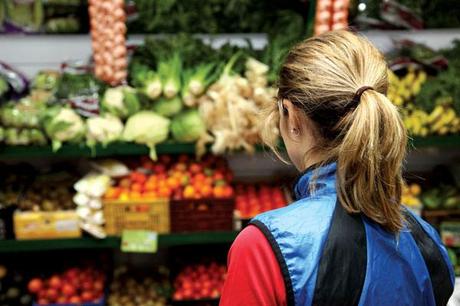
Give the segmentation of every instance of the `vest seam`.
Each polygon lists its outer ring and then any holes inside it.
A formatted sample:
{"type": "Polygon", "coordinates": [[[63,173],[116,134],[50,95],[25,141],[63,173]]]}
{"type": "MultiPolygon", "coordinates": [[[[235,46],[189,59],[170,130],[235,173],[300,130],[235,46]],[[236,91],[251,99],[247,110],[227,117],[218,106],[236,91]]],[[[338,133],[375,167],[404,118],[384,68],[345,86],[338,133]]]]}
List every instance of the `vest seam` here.
{"type": "Polygon", "coordinates": [[[258,220],[253,220],[249,224],[256,226],[264,235],[268,241],[274,253],[280,267],[282,273],[285,286],[287,301],[287,306],[295,306],[295,298],[293,289],[292,282],[286,262],[279,246],[274,237],[266,225],[262,222],[258,220]]]}

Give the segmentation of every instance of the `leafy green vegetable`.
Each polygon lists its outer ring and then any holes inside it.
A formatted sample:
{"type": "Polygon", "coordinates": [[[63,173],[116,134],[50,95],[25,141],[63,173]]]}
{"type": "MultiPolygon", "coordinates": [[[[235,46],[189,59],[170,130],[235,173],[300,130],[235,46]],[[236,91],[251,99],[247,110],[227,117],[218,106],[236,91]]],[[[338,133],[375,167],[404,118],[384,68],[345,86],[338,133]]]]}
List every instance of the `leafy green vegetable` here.
{"type": "Polygon", "coordinates": [[[176,140],[179,142],[194,142],[198,140],[206,131],[206,127],[204,122],[198,111],[195,109],[191,109],[181,113],[177,115],[172,119],[171,126],[171,131],[174,138],[176,140]]]}
{"type": "Polygon", "coordinates": [[[457,113],[460,113],[460,69],[454,67],[450,67],[445,71],[440,73],[435,77],[424,83],[419,94],[416,97],[416,104],[423,108],[426,112],[431,112],[438,102],[453,102],[453,105],[457,113]]]}
{"type": "Polygon", "coordinates": [[[69,108],[57,107],[48,109],[44,117],[44,125],[47,136],[52,140],[53,150],[56,151],[60,148],[63,142],[78,142],[82,140],[85,134],[86,129],[85,124],[81,117],[76,112],[69,108]]]}
{"type": "Polygon", "coordinates": [[[163,89],[163,85],[160,78],[159,74],[151,70],[150,70],[146,73],[145,78],[145,80],[143,84],[142,92],[149,98],[153,100],[161,96],[163,89]]]}
{"type": "Polygon", "coordinates": [[[162,98],[159,100],[154,102],[152,107],[153,111],[162,116],[169,117],[171,117],[177,114],[182,110],[183,106],[182,99],[181,101],[180,97],[176,96],[175,98],[169,99],[162,98]]]}
{"type": "Polygon", "coordinates": [[[116,116],[123,119],[139,111],[141,105],[135,89],[127,86],[118,86],[120,87],[108,88],[105,92],[102,101],[101,106],[103,110],[116,116]]]}
{"type": "Polygon", "coordinates": [[[178,52],[175,52],[171,57],[165,60],[160,62],[158,66],[158,72],[163,84],[162,89],[163,87],[163,93],[166,98],[173,98],[180,92],[181,84],[181,80],[182,64],[180,56],[178,52]]]}
{"type": "Polygon", "coordinates": [[[40,71],[34,78],[32,82],[32,87],[36,89],[49,90],[56,90],[58,86],[60,77],[60,74],[56,71],[40,71]]]}
{"type": "Polygon", "coordinates": [[[157,159],[155,148],[155,145],[164,141],[168,138],[170,122],[170,120],[151,111],[141,111],[132,116],[127,120],[123,134],[123,139],[127,141],[132,141],[141,144],[147,145],[150,149],[150,156],[153,160],[157,159]]]}

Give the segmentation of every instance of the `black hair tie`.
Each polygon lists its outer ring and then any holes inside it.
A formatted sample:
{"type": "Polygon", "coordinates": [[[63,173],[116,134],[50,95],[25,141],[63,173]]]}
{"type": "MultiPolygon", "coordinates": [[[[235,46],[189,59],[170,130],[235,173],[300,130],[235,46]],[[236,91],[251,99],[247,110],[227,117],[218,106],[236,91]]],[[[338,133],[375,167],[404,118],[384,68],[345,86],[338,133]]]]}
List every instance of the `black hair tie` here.
{"type": "Polygon", "coordinates": [[[361,86],[356,92],[352,100],[355,105],[356,105],[360,102],[361,96],[365,91],[369,89],[373,90],[373,87],[369,86],[361,86]]]}

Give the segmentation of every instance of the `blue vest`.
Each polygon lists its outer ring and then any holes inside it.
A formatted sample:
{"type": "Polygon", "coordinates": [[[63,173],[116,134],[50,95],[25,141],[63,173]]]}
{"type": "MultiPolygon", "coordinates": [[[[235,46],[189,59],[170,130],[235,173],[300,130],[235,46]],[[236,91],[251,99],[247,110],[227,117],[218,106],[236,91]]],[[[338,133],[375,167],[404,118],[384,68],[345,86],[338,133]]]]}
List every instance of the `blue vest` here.
{"type": "Polygon", "coordinates": [[[264,213],[253,219],[251,223],[262,231],[271,245],[280,265],[286,288],[288,305],[310,306],[339,305],[400,306],[404,305],[417,306],[445,305],[453,291],[454,275],[446,250],[442,244],[436,231],[426,222],[406,211],[406,227],[397,235],[387,232],[380,226],[364,216],[347,214],[338,201],[336,191],[336,164],[332,163],[320,168],[306,171],[300,178],[295,187],[295,194],[298,200],[287,207],[264,213]],[[311,179],[315,179],[315,191],[310,193],[309,188],[311,179]]]}

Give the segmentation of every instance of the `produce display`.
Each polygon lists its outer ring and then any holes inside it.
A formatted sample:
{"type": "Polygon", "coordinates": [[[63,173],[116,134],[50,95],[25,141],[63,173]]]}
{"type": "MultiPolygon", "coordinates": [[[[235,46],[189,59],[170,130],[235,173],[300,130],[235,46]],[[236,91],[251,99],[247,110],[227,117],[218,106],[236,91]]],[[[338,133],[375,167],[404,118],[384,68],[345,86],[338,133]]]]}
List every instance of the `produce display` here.
{"type": "Polygon", "coordinates": [[[288,5],[284,5],[278,1],[274,0],[259,1],[237,0],[228,1],[222,0],[215,0],[208,2],[197,0],[180,1],[174,0],[167,2],[160,0],[134,0],[136,13],[128,24],[129,31],[137,33],[175,33],[179,32],[196,33],[245,33],[256,32],[271,33],[283,28],[287,34],[291,28],[299,26],[306,28],[304,18],[308,13],[308,4],[300,1],[294,1],[288,5]]]}
{"type": "Polygon", "coordinates": [[[80,0],[50,0],[44,1],[36,0],[21,2],[22,1],[7,0],[2,2],[0,9],[0,32],[11,33],[37,33],[74,33],[82,31],[88,31],[88,26],[83,22],[87,18],[87,14],[84,9],[84,1],[80,0]]]}
{"type": "Polygon", "coordinates": [[[120,84],[127,78],[127,50],[125,40],[126,26],[125,21],[126,17],[124,9],[124,0],[110,0],[100,1],[94,0],[89,2],[89,10],[92,44],[94,63],[95,64],[94,71],[95,76],[100,79],[113,86],[120,84]]]}
{"type": "Polygon", "coordinates": [[[316,10],[315,19],[314,34],[319,35],[325,32],[332,30],[344,29],[348,27],[348,17],[349,5],[350,1],[346,0],[316,0],[316,10]]]}
{"type": "Polygon", "coordinates": [[[282,190],[279,187],[264,184],[260,185],[236,185],[236,206],[237,214],[243,219],[249,219],[263,212],[279,208],[286,206],[287,202],[282,190]]]}
{"type": "Polygon", "coordinates": [[[236,57],[234,57],[228,63],[219,79],[212,85],[209,88],[205,95],[199,101],[199,109],[212,136],[212,152],[216,154],[220,154],[230,151],[242,149],[252,153],[255,149],[254,145],[261,142],[260,137],[260,133],[262,126],[259,119],[260,110],[269,103],[274,103],[274,99],[276,91],[274,88],[268,87],[267,73],[269,69],[268,66],[250,57],[246,62],[245,78],[240,75],[231,75],[231,69],[236,57]]]}
{"type": "Polygon", "coordinates": [[[226,276],[226,269],[225,265],[220,265],[215,262],[213,262],[207,265],[202,264],[187,266],[176,276],[174,283],[174,287],[175,291],[173,295],[173,300],[179,301],[186,300],[195,300],[212,298],[216,298],[220,297],[223,286],[226,276]]]}
{"type": "Polygon", "coordinates": [[[209,155],[205,157],[199,162],[195,161],[187,156],[182,156],[175,160],[167,155],[162,155],[156,163],[147,158],[143,158],[140,164],[135,162],[131,167],[132,171],[129,175],[116,180],[113,186],[108,188],[103,198],[113,200],[146,199],[153,200],[161,198],[170,198],[178,200],[183,199],[218,198],[227,198],[232,197],[234,192],[231,184],[233,176],[224,159],[219,158],[209,155]]]}
{"type": "Polygon", "coordinates": [[[75,205],[72,200],[73,195],[72,186],[76,178],[65,172],[57,172],[37,177],[30,187],[28,187],[18,203],[19,209],[25,211],[51,211],[75,209],[75,205]]]}
{"type": "Polygon", "coordinates": [[[49,277],[45,278],[38,277],[30,279],[27,286],[29,291],[34,297],[39,305],[64,304],[78,304],[90,302],[101,303],[104,296],[104,292],[106,277],[102,271],[92,266],[82,268],[70,268],[59,274],[54,274],[49,277]]]}
{"type": "Polygon", "coordinates": [[[150,273],[146,276],[139,273],[134,273],[124,266],[115,268],[114,273],[114,278],[110,286],[110,294],[107,302],[109,306],[164,306],[169,305],[167,301],[171,295],[172,288],[169,279],[169,272],[167,268],[163,266],[158,268],[158,270],[154,273],[150,273]]]}
{"type": "Polygon", "coordinates": [[[0,264],[0,306],[8,306],[12,305],[19,306],[27,306],[31,305],[32,301],[32,296],[28,293],[26,280],[24,274],[18,271],[19,269],[15,267],[0,264]]]}
{"type": "Polygon", "coordinates": [[[389,79],[388,98],[400,108],[404,123],[410,135],[419,136],[457,134],[460,130],[460,92],[457,88],[460,77],[460,66],[457,59],[460,48],[460,43],[456,42],[452,48],[436,52],[422,45],[407,42],[403,42],[403,47],[397,50],[390,55],[391,66],[396,72],[389,71],[389,79]]]}
{"type": "Polygon", "coordinates": [[[427,190],[423,192],[421,196],[421,200],[423,204],[425,209],[429,210],[440,209],[456,209],[460,208],[460,191],[457,187],[453,186],[439,186],[441,187],[432,188],[427,190]]]}
{"type": "Polygon", "coordinates": [[[361,29],[366,29],[370,28],[377,29],[412,29],[435,28],[455,28],[460,26],[460,9],[456,4],[456,0],[432,0],[428,2],[416,0],[391,0],[383,2],[379,0],[370,0],[365,2],[355,2],[352,14],[351,23],[361,29]],[[359,5],[362,3],[366,5],[359,5]]]}
{"type": "Polygon", "coordinates": [[[0,129],[0,141],[4,141],[8,145],[43,145],[47,143],[46,137],[40,126],[41,114],[45,106],[26,98],[24,98],[16,102],[7,103],[0,106],[0,120],[1,124],[0,129]]]}

